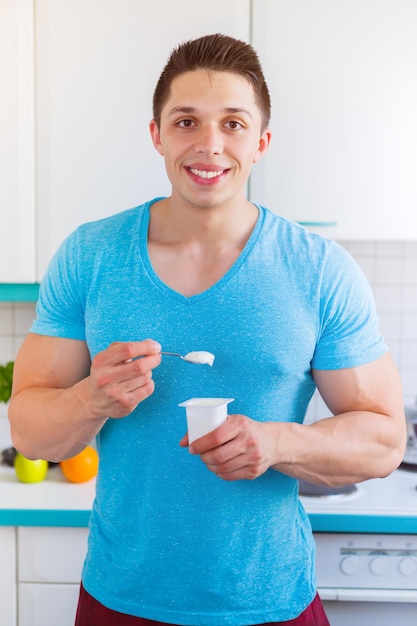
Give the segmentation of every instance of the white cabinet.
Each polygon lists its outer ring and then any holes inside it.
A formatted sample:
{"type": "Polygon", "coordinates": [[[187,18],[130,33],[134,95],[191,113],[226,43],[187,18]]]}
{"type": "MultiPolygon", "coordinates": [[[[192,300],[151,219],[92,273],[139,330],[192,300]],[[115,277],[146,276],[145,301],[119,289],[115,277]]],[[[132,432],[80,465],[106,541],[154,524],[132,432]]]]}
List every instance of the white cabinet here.
{"type": "Polygon", "coordinates": [[[17,530],[18,536],[18,602],[19,626],[73,626],[78,597],[82,566],[86,555],[88,530],[84,528],[65,528],[21,527],[17,530]]]}
{"type": "Polygon", "coordinates": [[[9,527],[0,527],[0,624],[6,626],[14,626],[16,622],[16,532],[15,528],[9,527]]]}
{"type": "Polygon", "coordinates": [[[36,277],[35,258],[35,207],[34,166],[34,59],[33,36],[33,2],[29,0],[0,0],[0,221],[0,282],[34,282],[36,277]]]}
{"type": "Polygon", "coordinates": [[[409,0],[338,0],[212,0],[207,11],[196,11],[195,0],[139,2],[135,0],[53,0],[1,0],[0,5],[0,250],[0,282],[30,282],[40,280],[51,257],[63,238],[81,222],[109,215],[170,191],[162,159],[153,148],[148,131],[154,85],[172,47],[183,40],[218,31],[252,42],[259,53],[271,91],[273,139],[269,153],[255,166],[250,185],[250,197],[297,221],[338,224],[320,231],[338,239],[417,239],[415,212],[417,201],[417,83],[414,76],[417,65],[417,3],[409,0]]]}
{"type": "Polygon", "coordinates": [[[73,626],[78,598],[82,567],[87,550],[88,529],[72,527],[0,527],[0,624],[6,626],[73,626]]]}
{"type": "Polygon", "coordinates": [[[172,48],[183,40],[219,31],[248,41],[250,36],[250,0],[212,0],[203,11],[198,10],[195,0],[139,2],[135,0],[103,0],[99,3],[88,0],[36,0],[37,156],[38,248],[39,278],[52,254],[67,233],[79,224],[137,205],[155,196],[168,194],[170,189],[165,173],[162,159],[153,148],[147,125],[152,116],[152,95],[156,82],[172,48]]]}
{"type": "Polygon", "coordinates": [[[25,583],[19,585],[19,617],[18,626],[74,626],[76,608],[79,590],[79,585],[57,584],[40,585],[36,584],[25,583]]]}
{"type": "Polygon", "coordinates": [[[318,229],[322,234],[340,239],[417,239],[416,209],[417,205],[417,3],[411,0],[337,0],[253,0],[252,42],[260,54],[271,93],[273,114],[271,124],[273,135],[270,151],[255,167],[251,182],[251,197],[290,219],[308,222],[336,222],[337,226],[318,229]]]}

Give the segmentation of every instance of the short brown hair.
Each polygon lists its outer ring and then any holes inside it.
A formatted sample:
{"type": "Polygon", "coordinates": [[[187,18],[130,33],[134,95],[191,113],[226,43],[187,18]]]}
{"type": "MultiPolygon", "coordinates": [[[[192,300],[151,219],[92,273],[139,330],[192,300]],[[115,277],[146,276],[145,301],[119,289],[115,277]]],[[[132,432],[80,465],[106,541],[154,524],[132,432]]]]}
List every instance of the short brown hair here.
{"type": "Polygon", "coordinates": [[[172,81],[178,76],[187,72],[202,69],[234,73],[246,78],[253,88],[256,100],[262,114],[263,130],[269,125],[271,106],[269,92],[257,53],[252,46],[244,42],[222,34],[213,34],[204,36],[178,45],[172,52],[158,80],[153,97],[153,117],[158,127],[160,126],[161,112],[164,105],[169,97],[172,81]]]}

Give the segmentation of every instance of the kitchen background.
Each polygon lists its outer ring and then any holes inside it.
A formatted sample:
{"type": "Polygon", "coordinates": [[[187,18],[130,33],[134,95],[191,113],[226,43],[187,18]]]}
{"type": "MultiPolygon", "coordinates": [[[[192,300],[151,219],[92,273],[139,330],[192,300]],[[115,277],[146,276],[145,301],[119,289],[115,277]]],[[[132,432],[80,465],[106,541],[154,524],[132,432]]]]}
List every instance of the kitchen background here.
{"type": "MultiPolygon", "coordinates": [[[[268,155],[255,166],[248,190],[249,198],[342,243],[359,262],[375,294],[381,329],[400,371],[404,390],[404,404],[413,403],[417,392],[417,42],[417,0],[211,0],[208,11],[196,11],[196,0],[0,0],[0,364],[13,359],[34,317],[36,287],[54,250],[69,231],[80,223],[107,215],[169,192],[162,160],[151,145],[148,129],[154,83],[172,47],[185,39],[219,31],[255,44],[271,91],[273,140],[268,155]]],[[[305,504],[318,540],[318,584],[333,626],[414,625],[417,605],[416,473],[401,468],[385,479],[366,481],[347,497],[307,498],[305,504]],[[357,556],[352,555],[352,545],[360,546],[357,556]]],[[[83,514],[86,526],[94,490],[48,480],[41,484],[42,495],[9,479],[0,481],[0,623],[15,626],[72,626],[87,532],[86,528],[73,528],[75,511],[83,514]],[[47,527],[32,528],[35,518],[47,527]],[[48,502],[53,511],[40,509],[48,502]]],[[[318,395],[310,405],[308,420],[328,415],[318,395]]],[[[5,416],[5,404],[0,404],[0,415],[5,416]]]]}

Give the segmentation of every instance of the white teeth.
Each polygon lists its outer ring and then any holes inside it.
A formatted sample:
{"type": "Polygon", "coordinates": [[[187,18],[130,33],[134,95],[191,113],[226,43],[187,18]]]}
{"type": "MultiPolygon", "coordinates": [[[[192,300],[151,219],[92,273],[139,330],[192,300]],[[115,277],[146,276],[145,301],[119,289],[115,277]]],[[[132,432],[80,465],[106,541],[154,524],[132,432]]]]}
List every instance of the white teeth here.
{"type": "Polygon", "coordinates": [[[190,169],[190,170],[193,174],[202,178],[209,179],[219,176],[223,173],[223,170],[219,171],[213,171],[199,170],[191,168],[190,169]]]}

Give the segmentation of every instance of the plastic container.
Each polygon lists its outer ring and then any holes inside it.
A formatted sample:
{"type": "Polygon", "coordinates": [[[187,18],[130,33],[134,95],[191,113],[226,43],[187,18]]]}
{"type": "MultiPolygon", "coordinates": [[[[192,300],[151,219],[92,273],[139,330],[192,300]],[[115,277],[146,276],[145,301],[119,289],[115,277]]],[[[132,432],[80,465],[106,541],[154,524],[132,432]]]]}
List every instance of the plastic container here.
{"type": "Polygon", "coordinates": [[[232,398],[192,398],[178,405],[185,408],[186,412],[187,426],[189,443],[210,432],[226,421],[227,415],[227,405],[235,399],[232,398]]]}

